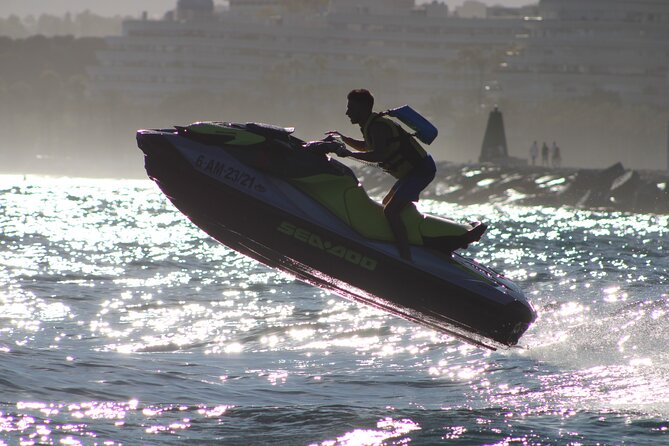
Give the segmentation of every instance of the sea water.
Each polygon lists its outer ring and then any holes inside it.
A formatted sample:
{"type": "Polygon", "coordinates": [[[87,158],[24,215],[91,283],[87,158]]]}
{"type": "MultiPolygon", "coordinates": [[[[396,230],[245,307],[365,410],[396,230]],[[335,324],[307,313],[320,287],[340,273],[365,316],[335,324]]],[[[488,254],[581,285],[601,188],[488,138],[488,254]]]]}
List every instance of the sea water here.
{"type": "Polygon", "coordinates": [[[149,180],[54,179],[39,177],[1,176],[0,189],[0,445],[431,445],[669,445],[669,259],[669,217],[501,204],[463,207],[433,199],[420,202],[423,211],[464,221],[484,220],[491,226],[482,242],[464,253],[503,272],[523,288],[540,316],[521,340],[520,348],[491,352],[306,285],[217,244],[180,214],[149,180]]]}

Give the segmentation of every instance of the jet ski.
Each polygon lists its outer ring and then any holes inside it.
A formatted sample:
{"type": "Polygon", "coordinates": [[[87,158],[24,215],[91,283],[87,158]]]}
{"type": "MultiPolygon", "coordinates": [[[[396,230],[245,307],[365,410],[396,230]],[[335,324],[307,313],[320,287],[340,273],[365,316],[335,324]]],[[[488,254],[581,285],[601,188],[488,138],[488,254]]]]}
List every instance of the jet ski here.
{"type": "Polygon", "coordinates": [[[438,217],[421,214],[412,204],[401,213],[411,242],[412,261],[403,260],[399,255],[381,206],[368,196],[352,169],[328,155],[343,148],[341,142],[331,139],[307,143],[293,135],[294,129],[256,123],[198,122],[187,126],[137,131],[137,143],[144,153],[146,171],[175,206],[197,226],[221,243],[268,266],[288,273],[307,283],[391,313],[482,347],[493,349],[515,345],[536,317],[536,313],[517,285],[499,273],[456,252],[481,238],[486,226],[478,224],[464,224],[438,217]]]}

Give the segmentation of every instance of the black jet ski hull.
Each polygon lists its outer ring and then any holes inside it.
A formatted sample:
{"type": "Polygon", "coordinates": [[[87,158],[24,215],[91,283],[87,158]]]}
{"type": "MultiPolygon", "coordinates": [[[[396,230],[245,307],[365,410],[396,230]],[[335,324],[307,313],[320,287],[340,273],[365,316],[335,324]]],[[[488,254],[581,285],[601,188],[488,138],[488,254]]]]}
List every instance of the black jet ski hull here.
{"type": "MultiPolygon", "coordinates": [[[[138,143],[144,152],[147,173],[178,208],[195,224],[221,243],[268,266],[287,272],[308,283],[317,286],[488,348],[515,345],[535,317],[532,308],[521,302],[500,303],[421,270],[406,262],[373,249],[270,204],[255,199],[235,188],[205,175],[193,168],[168,139],[156,134],[138,133],[138,143]]],[[[460,256],[444,255],[444,261],[455,262],[460,256]]],[[[481,267],[481,274],[495,274],[481,267]]]]}

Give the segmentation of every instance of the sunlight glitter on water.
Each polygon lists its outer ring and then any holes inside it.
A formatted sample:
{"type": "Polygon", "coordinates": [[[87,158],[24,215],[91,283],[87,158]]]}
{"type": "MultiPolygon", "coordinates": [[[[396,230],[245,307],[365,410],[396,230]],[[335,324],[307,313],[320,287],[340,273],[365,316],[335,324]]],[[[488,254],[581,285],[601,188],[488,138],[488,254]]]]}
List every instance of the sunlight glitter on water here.
{"type": "MultiPolygon", "coordinates": [[[[287,438],[311,423],[314,432],[302,444],[350,444],[367,438],[372,444],[405,444],[434,424],[432,441],[456,440],[483,428],[494,442],[542,444],[537,435],[545,425],[569,427],[574,443],[586,444],[580,428],[596,431],[618,419],[622,432],[642,414],[669,415],[669,356],[663,347],[668,336],[667,252],[660,241],[667,239],[668,217],[494,205],[466,207],[426,200],[423,204],[434,213],[461,221],[482,219],[491,225],[483,241],[465,253],[517,280],[539,311],[539,319],[521,340],[524,349],[496,352],[483,351],[416,325],[301,284],[293,278],[264,267],[213,242],[174,209],[150,183],[39,181],[6,193],[7,212],[0,217],[6,231],[0,240],[4,256],[0,269],[2,387],[10,403],[0,406],[0,433],[28,444],[128,444],[137,437],[148,443],[176,444],[180,437],[197,441],[227,428],[227,438],[235,438],[238,424],[252,427],[264,441],[267,426],[287,438]],[[341,406],[338,422],[324,434],[323,426],[341,406]],[[389,402],[400,409],[418,408],[408,416],[385,408],[389,402]],[[375,406],[374,414],[351,418],[353,412],[375,406]],[[313,406],[326,414],[313,419],[313,406]]],[[[655,421],[638,429],[659,432],[665,424],[655,421]]],[[[543,444],[570,444],[554,437],[543,444]]]]}
{"type": "MultiPolygon", "coordinates": [[[[524,342],[530,346],[529,356],[574,370],[570,373],[543,377],[540,386],[551,391],[520,391],[521,400],[549,401],[551,405],[627,408],[652,407],[665,414],[669,397],[669,370],[665,365],[669,359],[666,352],[657,352],[657,346],[665,342],[668,328],[663,318],[669,305],[666,295],[656,295],[645,300],[639,293],[641,284],[649,290],[666,287],[669,263],[659,240],[666,240],[669,233],[669,218],[665,216],[602,213],[569,209],[547,209],[486,206],[469,206],[465,210],[451,204],[428,202],[423,205],[437,214],[454,216],[457,220],[476,219],[480,214],[491,225],[485,245],[472,247],[472,253],[484,262],[500,269],[515,280],[533,281],[542,276],[553,277],[552,285],[533,290],[531,285],[525,287],[538,309],[539,319],[525,336],[524,342]],[[533,242],[545,243],[558,240],[565,249],[542,256],[546,252],[533,242]],[[512,267],[521,263],[535,269],[532,275],[512,267]],[[504,247],[510,240],[509,235],[520,239],[517,247],[504,247]],[[506,222],[503,228],[495,228],[497,220],[506,222]],[[593,281],[604,284],[602,288],[591,287],[593,281]],[[565,300],[570,293],[578,300],[565,300]]],[[[508,403],[516,398],[512,392],[500,399],[500,393],[490,397],[508,403]]]]}
{"type": "MultiPolygon", "coordinates": [[[[216,420],[226,416],[233,406],[221,405],[217,406],[151,405],[143,405],[136,399],[124,403],[88,402],[73,404],[49,404],[37,402],[19,402],[15,407],[20,414],[0,414],[0,432],[21,434],[21,445],[47,444],[78,445],[88,444],[113,445],[126,444],[108,439],[105,434],[89,429],[89,425],[105,421],[119,428],[132,424],[136,424],[143,429],[145,441],[153,442],[172,437],[203,423],[210,419],[216,420]],[[68,419],[76,420],[76,422],[63,422],[68,419]]],[[[375,429],[354,429],[333,439],[310,444],[324,446],[381,446],[391,439],[398,438],[421,429],[420,425],[411,419],[386,417],[378,420],[375,429]]]]}
{"type": "Polygon", "coordinates": [[[391,418],[385,418],[377,422],[377,429],[356,429],[345,434],[339,437],[335,440],[328,440],[321,443],[320,446],[383,446],[387,440],[401,436],[421,429],[419,425],[410,419],[395,420],[391,418]]]}
{"type": "Polygon", "coordinates": [[[73,404],[33,402],[17,402],[16,407],[17,413],[0,413],[0,432],[21,434],[20,445],[49,444],[78,444],[120,445],[125,443],[108,440],[104,434],[92,430],[89,426],[103,421],[120,428],[127,423],[137,423],[143,430],[157,441],[162,437],[170,436],[191,428],[192,424],[209,419],[222,417],[233,406],[221,406],[144,405],[134,398],[126,402],[110,402],[92,401],[73,404]]]}

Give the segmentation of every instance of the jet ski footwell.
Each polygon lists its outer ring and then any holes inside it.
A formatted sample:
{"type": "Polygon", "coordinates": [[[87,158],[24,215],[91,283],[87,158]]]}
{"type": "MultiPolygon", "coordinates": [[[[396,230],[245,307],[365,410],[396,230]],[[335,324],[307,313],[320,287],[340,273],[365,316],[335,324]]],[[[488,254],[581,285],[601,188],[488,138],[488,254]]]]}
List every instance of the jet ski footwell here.
{"type": "MultiPolygon", "coordinates": [[[[510,299],[497,303],[484,293],[475,291],[477,284],[464,286],[445,280],[410,263],[376,249],[268,203],[251,198],[238,188],[229,186],[196,170],[175,144],[173,137],[166,138],[153,131],[139,131],[138,144],[145,153],[145,166],[148,174],[177,208],[197,226],[221,243],[268,266],[288,273],[307,283],[383,310],[482,347],[493,349],[514,345],[535,318],[533,309],[524,300],[510,299]]],[[[439,253],[438,257],[444,262],[452,263],[457,269],[470,271],[470,275],[479,274],[486,281],[497,281],[499,289],[508,293],[520,293],[516,286],[493,271],[455,253],[439,253]]]]}

